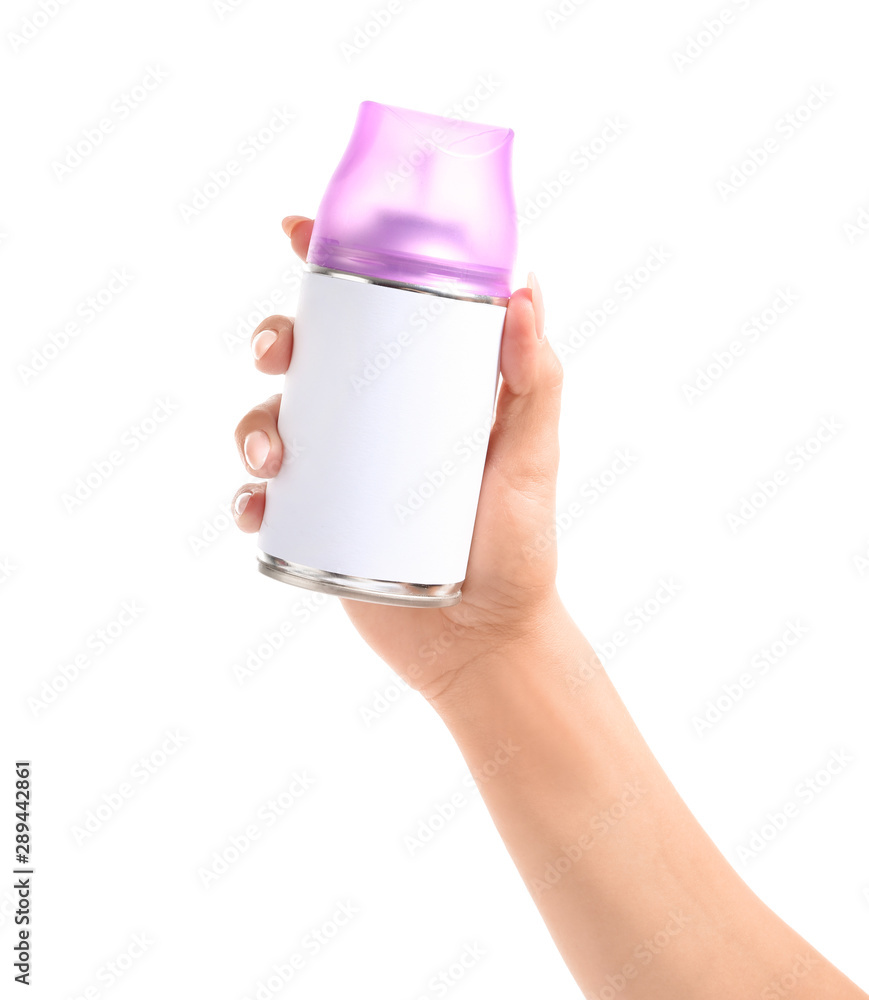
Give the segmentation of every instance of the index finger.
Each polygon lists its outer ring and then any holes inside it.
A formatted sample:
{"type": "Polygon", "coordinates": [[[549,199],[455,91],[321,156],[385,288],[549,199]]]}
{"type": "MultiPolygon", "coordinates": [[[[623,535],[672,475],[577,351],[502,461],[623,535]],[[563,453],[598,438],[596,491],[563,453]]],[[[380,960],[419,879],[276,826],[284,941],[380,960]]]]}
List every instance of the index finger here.
{"type": "Polygon", "coordinates": [[[291,241],[294,251],[302,260],[306,260],[313,226],[313,220],[303,216],[293,215],[282,219],[282,228],[291,241]]]}

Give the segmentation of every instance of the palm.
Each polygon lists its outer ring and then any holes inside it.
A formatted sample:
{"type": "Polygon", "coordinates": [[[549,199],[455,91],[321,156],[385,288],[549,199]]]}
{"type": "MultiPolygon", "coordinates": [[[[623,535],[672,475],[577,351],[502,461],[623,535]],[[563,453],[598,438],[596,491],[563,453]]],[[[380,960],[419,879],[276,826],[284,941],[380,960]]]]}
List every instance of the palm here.
{"type": "Polygon", "coordinates": [[[553,484],[544,480],[538,490],[518,490],[501,463],[505,428],[496,420],[491,437],[483,479],[467,575],[459,604],[442,609],[402,608],[342,599],[342,603],[351,621],[370,647],[396,670],[405,681],[421,691],[436,691],[457,668],[486,646],[495,631],[502,635],[532,609],[535,598],[544,598],[550,592],[555,566],[555,547],[545,534],[552,521],[553,484]]]}

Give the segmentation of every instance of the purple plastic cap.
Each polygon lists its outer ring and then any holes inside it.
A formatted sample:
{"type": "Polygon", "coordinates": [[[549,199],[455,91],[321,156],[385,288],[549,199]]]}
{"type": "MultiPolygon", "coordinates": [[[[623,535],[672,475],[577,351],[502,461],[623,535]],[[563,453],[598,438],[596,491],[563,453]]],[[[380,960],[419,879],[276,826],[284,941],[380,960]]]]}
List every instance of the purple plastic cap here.
{"type": "Polygon", "coordinates": [[[511,178],[512,131],[366,101],[361,103],[352,137],[318,208],[307,260],[314,265],[461,295],[509,297],[517,243],[516,210],[511,178]]]}

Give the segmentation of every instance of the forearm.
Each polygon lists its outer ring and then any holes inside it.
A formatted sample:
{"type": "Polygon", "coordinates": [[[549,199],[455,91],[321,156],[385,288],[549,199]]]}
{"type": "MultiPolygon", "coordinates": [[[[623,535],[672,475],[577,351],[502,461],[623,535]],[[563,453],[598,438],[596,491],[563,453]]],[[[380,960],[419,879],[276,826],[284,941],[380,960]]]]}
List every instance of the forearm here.
{"type": "Polygon", "coordinates": [[[777,998],[777,983],[784,984],[788,1000],[842,1000],[866,996],[763,904],[734,872],[689,811],[651,753],[586,640],[566,616],[532,639],[472,664],[433,703],[457,741],[505,843],[571,972],[589,997],[618,997],[622,1000],[716,1000],[739,997],[777,998]],[[498,753],[509,741],[511,754],[498,753]]]}

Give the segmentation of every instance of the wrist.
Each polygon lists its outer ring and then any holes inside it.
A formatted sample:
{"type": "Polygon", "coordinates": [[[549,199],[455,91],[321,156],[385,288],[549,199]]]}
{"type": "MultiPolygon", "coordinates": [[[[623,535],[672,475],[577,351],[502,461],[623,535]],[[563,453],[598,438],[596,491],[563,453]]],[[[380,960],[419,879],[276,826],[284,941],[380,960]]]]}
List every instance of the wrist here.
{"type": "Polygon", "coordinates": [[[552,595],[539,603],[532,612],[514,619],[509,626],[494,629],[486,638],[479,641],[466,659],[437,690],[423,693],[451,731],[473,721],[483,725],[487,717],[497,718],[498,714],[518,699],[525,701],[531,692],[546,690],[556,697],[576,695],[579,687],[603,673],[601,662],[564,607],[554,590],[552,595]]]}

